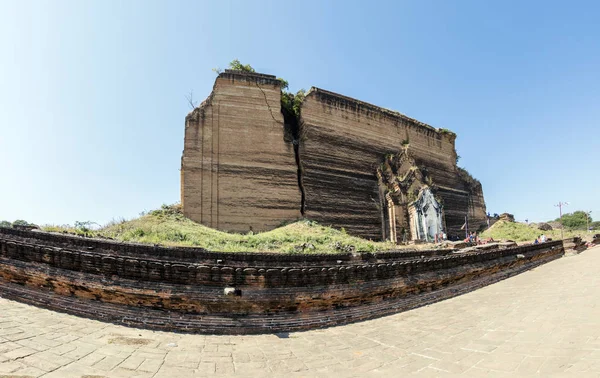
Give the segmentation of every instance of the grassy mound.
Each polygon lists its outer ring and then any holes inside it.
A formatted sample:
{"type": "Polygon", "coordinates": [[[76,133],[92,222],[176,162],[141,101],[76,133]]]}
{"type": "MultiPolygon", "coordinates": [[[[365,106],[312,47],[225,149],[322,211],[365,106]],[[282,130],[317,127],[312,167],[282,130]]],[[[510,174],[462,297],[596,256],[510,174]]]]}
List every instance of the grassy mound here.
{"type": "MultiPolygon", "coordinates": [[[[512,240],[516,242],[521,242],[528,241],[532,242],[539,236],[543,234],[554,240],[560,240],[561,236],[561,231],[557,229],[549,231],[544,231],[540,230],[534,225],[528,225],[523,223],[502,221],[503,220],[497,222],[479,236],[483,238],[487,238],[491,237],[495,240],[512,240]]],[[[568,238],[576,236],[583,236],[586,231],[572,230],[564,230],[564,238],[568,238]]]]}
{"type": "Polygon", "coordinates": [[[163,205],[161,209],[153,211],[136,219],[128,221],[114,222],[97,230],[92,230],[85,227],[45,226],[41,228],[46,231],[68,233],[91,237],[103,237],[122,241],[175,246],[187,246],[202,247],[212,251],[245,252],[320,253],[371,252],[399,248],[395,244],[388,242],[374,242],[360,238],[351,236],[342,231],[320,225],[315,222],[303,220],[266,232],[253,234],[249,233],[244,235],[223,232],[203,226],[184,217],[179,206],[169,206],[163,205]]]}

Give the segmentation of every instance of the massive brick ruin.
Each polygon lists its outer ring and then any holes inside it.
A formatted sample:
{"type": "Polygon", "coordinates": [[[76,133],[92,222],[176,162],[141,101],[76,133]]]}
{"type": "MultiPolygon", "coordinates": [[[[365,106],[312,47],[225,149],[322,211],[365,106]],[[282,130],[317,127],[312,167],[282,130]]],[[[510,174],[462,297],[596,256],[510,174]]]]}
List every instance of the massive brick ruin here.
{"type": "MultiPolygon", "coordinates": [[[[448,249],[401,250],[373,253],[313,254],[239,253],[213,252],[200,248],[175,248],[94,239],[30,230],[0,227],[0,296],[67,313],[136,327],[187,332],[238,334],[299,331],[354,322],[403,311],[458,295],[528,270],[565,255],[563,240],[523,246],[490,244],[460,251],[448,249]]],[[[468,213],[473,226],[486,219],[481,185],[455,166],[454,134],[425,125],[400,114],[316,88],[311,89],[302,103],[300,116],[283,111],[280,104],[281,84],[274,76],[236,72],[220,73],[211,96],[186,118],[185,146],[182,162],[182,199],[185,215],[208,226],[229,231],[268,230],[302,215],[371,238],[427,240],[439,229],[457,233],[468,213]]]]}
{"type": "Polygon", "coordinates": [[[318,88],[311,88],[302,102],[299,118],[293,119],[281,107],[281,82],[271,75],[228,70],[218,75],[211,95],[203,103],[186,117],[185,140],[181,171],[181,199],[185,215],[195,221],[220,230],[239,232],[270,230],[283,223],[303,216],[323,224],[346,229],[349,233],[376,240],[432,240],[434,234],[443,231],[452,237],[462,235],[461,227],[467,216],[472,231],[485,223],[486,213],[481,184],[456,165],[455,134],[444,129],[437,129],[399,113],[318,88]]]}

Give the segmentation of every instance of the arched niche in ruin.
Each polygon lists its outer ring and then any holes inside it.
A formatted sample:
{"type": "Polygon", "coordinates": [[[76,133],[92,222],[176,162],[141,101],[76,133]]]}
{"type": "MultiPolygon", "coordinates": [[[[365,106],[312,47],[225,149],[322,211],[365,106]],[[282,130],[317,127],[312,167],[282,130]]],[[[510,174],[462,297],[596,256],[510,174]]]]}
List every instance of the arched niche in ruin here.
{"type": "Polygon", "coordinates": [[[412,240],[420,240],[428,242],[433,242],[440,233],[444,232],[443,223],[443,207],[433,194],[429,187],[424,187],[420,192],[417,200],[408,205],[408,210],[411,228],[412,240]]]}
{"type": "Polygon", "coordinates": [[[415,161],[410,154],[407,145],[397,154],[387,154],[376,171],[378,176],[382,224],[382,234],[383,238],[397,243],[401,242],[420,241],[431,242],[435,241],[435,235],[445,232],[445,226],[443,205],[435,195],[436,189],[426,169],[418,167],[415,161]]]}

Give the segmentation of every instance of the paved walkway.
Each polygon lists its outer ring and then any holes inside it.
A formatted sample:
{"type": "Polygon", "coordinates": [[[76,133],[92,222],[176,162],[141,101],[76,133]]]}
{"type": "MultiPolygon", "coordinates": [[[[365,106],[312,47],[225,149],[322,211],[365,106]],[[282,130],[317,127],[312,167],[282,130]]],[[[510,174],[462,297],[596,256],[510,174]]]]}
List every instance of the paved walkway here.
{"type": "Polygon", "coordinates": [[[213,375],[270,376],[398,376],[413,372],[420,376],[441,376],[459,374],[466,376],[600,376],[600,246],[580,254],[560,259],[520,275],[465,295],[411,311],[370,321],[322,330],[284,335],[238,336],[214,336],[188,335],[131,329],[40,309],[0,298],[0,376],[90,377],[191,377],[213,375]]]}

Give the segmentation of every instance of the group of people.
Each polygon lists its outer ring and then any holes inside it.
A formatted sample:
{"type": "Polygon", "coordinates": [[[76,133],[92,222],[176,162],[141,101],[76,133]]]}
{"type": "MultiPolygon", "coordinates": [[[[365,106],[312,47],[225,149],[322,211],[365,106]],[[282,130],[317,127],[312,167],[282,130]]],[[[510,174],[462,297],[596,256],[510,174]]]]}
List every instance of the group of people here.
{"type": "Polygon", "coordinates": [[[437,243],[441,243],[446,240],[447,240],[447,237],[445,233],[443,232],[439,232],[441,233],[436,233],[434,236],[434,242],[437,243]]]}
{"type": "Polygon", "coordinates": [[[537,244],[546,242],[547,240],[547,236],[546,238],[545,234],[541,234],[543,235],[540,235],[535,239],[533,244],[537,244]]]}
{"type": "Polygon", "coordinates": [[[476,232],[472,231],[474,232],[469,233],[467,237],[466,237],[464,241],[467,242],[476,244],[480,244],[480,239],[476,232]]]}
{"type": "Polygon", "coordinates": [[[491,243],[495,242],[493,238],[488,238],[483,240],[478,236],[476,232],[472,231],[464,240],[465,243],[477,244],[478,245],[491,243]]]}

